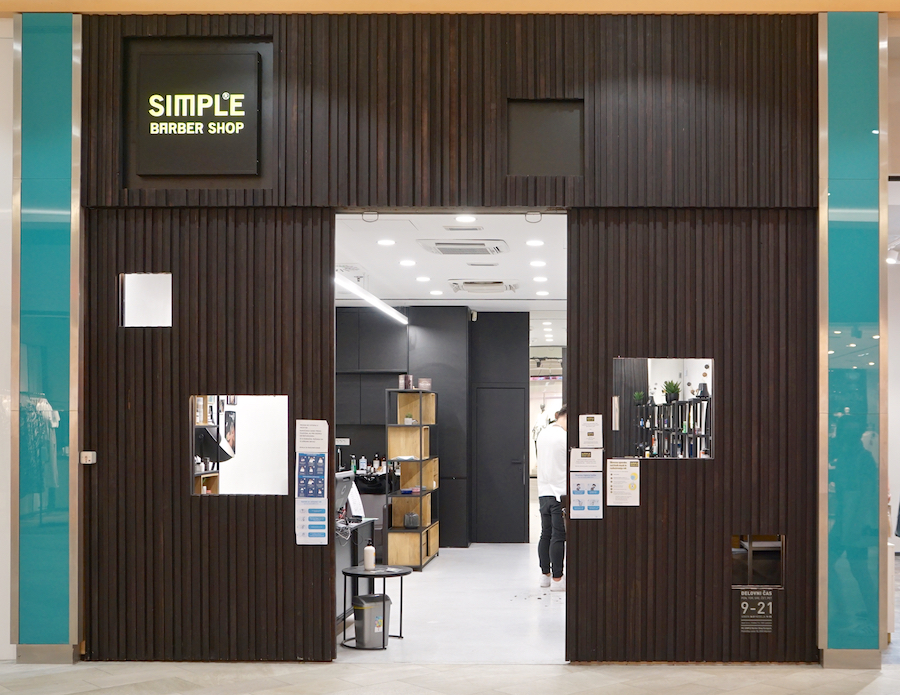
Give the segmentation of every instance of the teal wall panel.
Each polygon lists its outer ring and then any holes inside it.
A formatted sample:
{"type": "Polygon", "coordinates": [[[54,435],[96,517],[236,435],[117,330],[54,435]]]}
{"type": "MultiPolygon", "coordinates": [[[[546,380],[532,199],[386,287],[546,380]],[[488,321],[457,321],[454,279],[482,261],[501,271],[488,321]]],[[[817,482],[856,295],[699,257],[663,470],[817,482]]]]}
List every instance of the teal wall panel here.
{"type": "Polygon", "coordinates": [[[21,371],[19,485],[19,644],[69,644],[69,493],[67,445],[69,436],[71,211],[72,129],[72,57],[73,19],[71,14],[25,14],[22,19],[21,230],[20,278],[21,371]]]}
{"type": "Polygon", "coordinates": [[[880,505],[878,456],[879,398],[879,276],[881,269],[879,241],[879,50],[878,13],[828,13],[828,180],[829,424],[828,649],[879,649],[879,513],[880,505]]]}

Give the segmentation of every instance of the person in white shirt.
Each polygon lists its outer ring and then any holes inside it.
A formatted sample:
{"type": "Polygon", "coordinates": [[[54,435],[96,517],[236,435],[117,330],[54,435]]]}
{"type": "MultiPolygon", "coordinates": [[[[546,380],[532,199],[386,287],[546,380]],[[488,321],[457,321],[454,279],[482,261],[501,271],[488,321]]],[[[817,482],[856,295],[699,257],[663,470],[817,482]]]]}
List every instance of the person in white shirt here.
{"type": "Polygon", "coordinates": [[[567,409],[564,404],[557,414],[556,421],[542,430],[537,439],[537,481],[542,529],[538,547],[538,555],[542,574],[541,587],[550,587],[552,591],[565,591],[565,580],[563,574],[566,534],[560,497],[566,493],[567,419],[567,409]]]}

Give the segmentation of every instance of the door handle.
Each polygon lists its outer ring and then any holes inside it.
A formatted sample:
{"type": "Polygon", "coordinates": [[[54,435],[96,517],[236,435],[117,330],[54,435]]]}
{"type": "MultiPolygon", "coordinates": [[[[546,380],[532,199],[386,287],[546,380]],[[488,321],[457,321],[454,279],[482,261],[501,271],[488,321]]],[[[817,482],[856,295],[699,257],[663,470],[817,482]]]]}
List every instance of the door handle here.
{"type": "Polygon", "coordinates": [[[512,460],[511,463],[514,464],[523,464],[524,462],[524,460],[520,460],[512,460]]]}

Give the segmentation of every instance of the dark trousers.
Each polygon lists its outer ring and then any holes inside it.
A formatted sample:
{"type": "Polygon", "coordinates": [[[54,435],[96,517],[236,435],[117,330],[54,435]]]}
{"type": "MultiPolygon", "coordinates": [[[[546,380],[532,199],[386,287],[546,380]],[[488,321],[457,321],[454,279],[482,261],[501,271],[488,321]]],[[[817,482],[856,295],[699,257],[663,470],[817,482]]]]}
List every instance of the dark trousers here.
{"type": "Polygon", "coordinates": [[[562,578],[565,552],[566,533],[561,504],[554,496],[541,496],[539,500],[542,530],[538,546],[539,561],[542,573],[547,574],[551,573],[554,578],[562,578]]]}

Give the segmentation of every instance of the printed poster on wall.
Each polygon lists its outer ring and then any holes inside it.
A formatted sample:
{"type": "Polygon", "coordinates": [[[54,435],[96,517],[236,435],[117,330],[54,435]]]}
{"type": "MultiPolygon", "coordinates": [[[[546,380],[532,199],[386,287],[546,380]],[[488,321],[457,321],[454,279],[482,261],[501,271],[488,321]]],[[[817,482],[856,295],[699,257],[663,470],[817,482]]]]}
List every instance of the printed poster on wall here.
{"type": "Polygon", "coordinates": [[[328,545],[328,510],[329,480],[327,463],[329,439],[327,420],[296,420],[295,449],[295,526],[296,544],[301,545],[328,545]]]}
{"type": "Polygon", "coordinates": [[[583,414],[579,416],[579,447],[583,449],[598,449],[603,448],[602,415],[598,414],[583,414]]]}
{"type": "Polygon", "coordinates": [[[569,518],[574,519],[603,519],[603,471],[586,471],[584,472],[570,472],[570,501],[569,518]]]}
{"type": "Polygon", "coordinates": [[[573,448],[570,452],[570,471],[603,471],[603,449],[587,449],[573,448]]]}
{"type": "Polygon", "coordinates": [[[609,458],[606,463],[607,473],[607,506],[640,506],[640,459],[635,458],[617,459],[609,458]]]}

